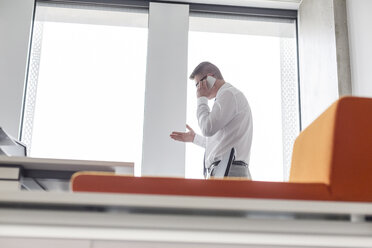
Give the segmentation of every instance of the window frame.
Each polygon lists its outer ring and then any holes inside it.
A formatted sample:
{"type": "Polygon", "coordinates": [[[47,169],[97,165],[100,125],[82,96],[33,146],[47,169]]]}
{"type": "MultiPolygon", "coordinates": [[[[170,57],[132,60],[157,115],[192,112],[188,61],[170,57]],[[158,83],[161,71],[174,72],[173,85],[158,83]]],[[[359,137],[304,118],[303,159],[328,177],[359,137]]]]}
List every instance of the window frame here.
{"type": "MultiPolygon", "coordinates": [[[[189,6],[189,17],[192,12],[199,13],[213,13],[230,14],[244,16],[263,17],[294,20],[296,32],[297,56],[297,74],[299,113],[299,130],[302,131],[301,106],[300,78],[299,57],[298,19],[297,16],[298,10],[288,9],[261,8],[253,7],[231,6],[225,5],[207,4],[180,2],[177,3],[171,2],[171,4],[183,4],[189,6]]],[[[45,3],[62,3],[85,5],[105,6],[112,7],[123,7],[147,9],[150,11],[150,3],[153,1],[141,0],[68,0],[36,0],[35,5],[36,7],[36,2],[45,3]]],[[[20,135],[19,137],[22,138],[23,126],[25,115],[25,104],[27,85],[27,79],[25,83],[23,98],[23,107],[21,112],[20,135]]],[[[29,69],[30,65],[30,61],[28,61],[26,72],[26,78],[28,78],[29,69]]],[[[31,45],[30,45],[28,58],[30,58],[31,50],[31,45]]],[[[31,33],[31,38],[34,24],[32,22],[31,33]]],[[[34,12],[33,22],[34,22],[36,9],[35,7],[34,12]]],[[[170,2],[160,1],[165,4],[170,3],[170,2]]],[[[147,83],[145,87],[145,91],[147,87],[147,83]]],[[[32,39],[31,39],[30,44],[32,44],[32,39]]],[[[148,27],[150,30],[150,25],[148,27]]],[[[150,17],[149,22],[150,24],[150,17]]]]}

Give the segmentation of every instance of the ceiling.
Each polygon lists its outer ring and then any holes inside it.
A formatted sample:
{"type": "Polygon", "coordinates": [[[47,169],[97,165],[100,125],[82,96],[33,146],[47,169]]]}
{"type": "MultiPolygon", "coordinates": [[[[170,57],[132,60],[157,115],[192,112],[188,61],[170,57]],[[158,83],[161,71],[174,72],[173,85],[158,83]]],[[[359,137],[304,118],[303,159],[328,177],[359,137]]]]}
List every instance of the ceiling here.
{"type": "MultiPolygon", "coordinates": [[[[300,4],[303,0],[174,0],[171,2],[182,2],[197,3],[206,4],[227,5],[235,6],[256,7],[267,8],[288,9],[298,9],[300,4]]],[[[167,0],[159,0],[162,1],[169,1],[167,0]]]]}

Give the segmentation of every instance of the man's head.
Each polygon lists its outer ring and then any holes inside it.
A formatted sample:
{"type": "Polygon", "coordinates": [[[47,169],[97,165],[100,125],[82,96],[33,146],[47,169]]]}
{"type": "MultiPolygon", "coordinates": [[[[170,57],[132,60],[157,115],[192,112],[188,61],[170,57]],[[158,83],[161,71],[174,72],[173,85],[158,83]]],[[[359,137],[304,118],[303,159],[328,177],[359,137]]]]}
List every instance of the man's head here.
{"type": "Polygon", "coordinates": [[[202,62],[196,67],[192,73],[189,78],[195,81],[195,85],[196,85],[198,89],[197,94],[198,98],[200,96],[205,96],[210,99],[211,99],[217,96],[216,95],[220,87],[225,83],[221,73],[219,69],[213,64],[209,62],[202,62]],[[217,79],[213,87],[209,89],[205,86],[206,82],[207,76],[211,76],[217,79]]]}
{"type": "Polygon", "coordinates": [[[210,75],[216,78],[216,79],[220,79],[223,80],[222,74],[221,73],[217,66],[209,62],[201,62],[194,70],[191,74],[189,78],[192,80],[196,80],[194,79],[198,76],[201,78],[206,77],[204,76],[210,75]]]}

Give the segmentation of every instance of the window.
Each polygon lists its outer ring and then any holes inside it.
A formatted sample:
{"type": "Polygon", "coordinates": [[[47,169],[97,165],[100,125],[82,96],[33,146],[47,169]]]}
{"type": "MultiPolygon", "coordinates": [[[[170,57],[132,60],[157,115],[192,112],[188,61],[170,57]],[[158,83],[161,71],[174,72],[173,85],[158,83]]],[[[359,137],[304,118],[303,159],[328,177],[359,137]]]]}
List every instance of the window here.
{"type": "Polygon", "coordinates": [[[194,83],[188,82],[187,105],[185,96],[179,97],[175,94],[168,94],[172,89],[168,86],[177,83],[177,90],[184,89],[186,81],[186,64],[190,73],[200,61],[211,61],[219,67],[227,82],[231,83],[245,94],[251,106],[254,125],[250,169],[254,180],[280,181],[288,179],[293,142],[299,132],[299,102],[297,68],[296,18],[280,18],[234,14],[208,13],[194,10],[195,4],[190,5],[191,12],[188,17],[189,6],[185,4],[153,3],[142,2],[143,6],[131,7],[115,6],[103,1],[94,5],[76,4],[83,1],[75,0],[68,4],[37,1],[33,32],[31,53],[25,98],[25,103],[21,139],[28,146],[30,155],[36,157],[120,161],[135,162],[135,174],[140,175],[142,159],[146,158],[149,163],[143,162],[143,170],[145,175],[183,175],[183,163],[186,162],[186,178],[202,178],[204,150],[191,144],[186,144],[186,161],[179,154],[183,155],[184,147],[169,138],[168,133],[183,128],[184,118],[187,114],[187,123],[200,133],[196,118],[196,100],[194,83]],[[161,120],[150,117],[152,103],[164,103],[168,106],[181,106],[176,117],[166,112],[170,109],[163,109],[161,120]],[[167,75],[148,82],[147,89],[145,83],[150,70],[146,71],[146,67],[167,75]],[[153,123],[158,123],[156,131],[162,137],[148,135],[142,128],[151,127],[147,131],[152,132],[153,123]],[[143,145],[154,145],[153,153],[142,154],[143,145]],[[147,58],[148,48],[162,55],[167,55],[168,60],[158,55],[147,58]],[[170,18],[175,25],[163,29],[164,24],[159,25],[159,19],[166,22],[170,18]],[[188,42],[178,42],[175,38],[188,32],[188,42]],[[167,61],[177,61],[170,71],[167,61]],[[145,89],[151,101],[145,103],[145,89]],[[173,153],[167,157],[168,151],[175,148],[173,153]],[[159,92],[165,93],[159,98],[159,92]]]}
{"type": "MultiPolygon", "coordinates": [[[[245,95],[251,107],[253,116],[253,140],[251,153],[250,166],[251,173],[254,180],[273,181],[282,181],[288,178],[293,143],[299,132],[299,110],[297,68],[297,54],[296,25],[295,20],[287,19],[255,17],[236,15],[210,14],[203,13],[191,13],[189,23],[189,55],[188,68],[190,74],[197,64],[203,61],[209,61],[215,64],[220,68],[225,80],[241,90],[245,95]]],[[[187,144],[186,151],[186,177],[193,178],[202,178],[202,165],[204,150],[192,144],[187,144]]],[[[196,117],[196,101],[195,86],[192,82],[188,84],[187,123],[193,127],[196,132],[200,133],[196,117]]]]}
{"type": "Polygon", "coordinates": [[[34,157],[44,157],[78,159],[121,161],[132,161],[136,163],[135,174],[139,174],[142,155],[142,138],[146,66],[148,10],[113,7],[87,6],[44,3],[37,3],[33,34],[21,140],[28,145],[30,155],[34,157]]]}

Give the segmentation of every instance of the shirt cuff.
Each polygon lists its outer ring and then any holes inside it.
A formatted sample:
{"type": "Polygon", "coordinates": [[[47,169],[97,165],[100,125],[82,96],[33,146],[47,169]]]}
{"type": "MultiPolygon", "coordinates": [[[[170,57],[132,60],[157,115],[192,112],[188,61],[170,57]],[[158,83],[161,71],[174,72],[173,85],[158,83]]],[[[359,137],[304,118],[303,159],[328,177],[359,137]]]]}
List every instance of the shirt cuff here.
{"type": "Polygon", "coordinates": [[[208,98],[203,96],[198,98],[197,99],[197,104],[198,106],[202,104],[204,104],[208,105],[208,98]]]}
{"type": "Polygon", "coordinates": [[[193,142],[195,144],[199,146],[204,147],[204,137],[198,134],[195,134],[195,136],[193,142]]]}

